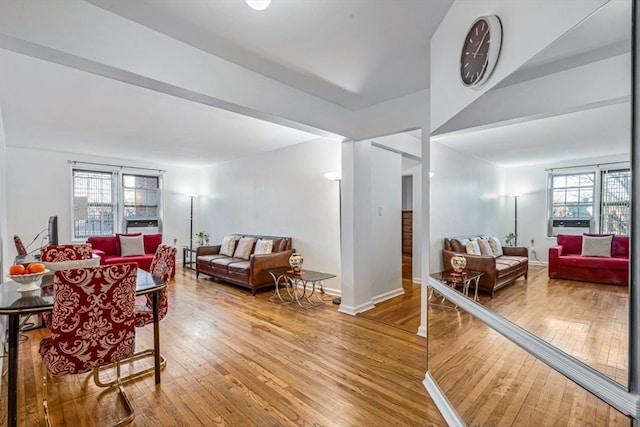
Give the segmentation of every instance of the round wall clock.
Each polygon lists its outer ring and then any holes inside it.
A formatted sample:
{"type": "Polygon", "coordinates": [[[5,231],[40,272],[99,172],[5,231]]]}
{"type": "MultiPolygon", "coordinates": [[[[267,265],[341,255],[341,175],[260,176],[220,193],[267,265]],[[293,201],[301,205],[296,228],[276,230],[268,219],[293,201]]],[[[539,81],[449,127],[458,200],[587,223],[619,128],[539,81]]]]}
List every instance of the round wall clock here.
{"type": "Polygon", "coordinates": [[[502,27],[500,19],[495,15],[481,16],[473,22],[467,34],[463,44],[460,62],[460,76],[464,85],[468,87],[474,86],[478,87],[485,83],[491,74],[498,60],[500,53],[502,38],[502,27]]]}

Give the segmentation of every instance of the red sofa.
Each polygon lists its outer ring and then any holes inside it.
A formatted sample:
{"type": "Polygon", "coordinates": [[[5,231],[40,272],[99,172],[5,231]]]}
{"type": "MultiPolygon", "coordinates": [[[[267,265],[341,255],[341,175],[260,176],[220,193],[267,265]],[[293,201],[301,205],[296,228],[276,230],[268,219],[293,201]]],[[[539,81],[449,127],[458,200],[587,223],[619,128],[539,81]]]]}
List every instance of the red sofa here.
{"type": "MultiPolygon", "coordinates": [[[[558,234],[557,239],[557,245],[549,248],[548,272],[551,279],[566,279],[618,285],[629,285],[629,236],[620,236],[614,235],[611,244],[611,257],[581,256],[583,235],[572,235],[558,234]]],[[[589,236],[609,236],[605,234],[585,234],[589,236]]]]}
{"type": "MultiPolygon", "coordinates": [[[[100,261],[101,265],[128,262],[136,262],[140,268],[146,271],[150,271],[150,266],[157,248],[162,242],[162,234],[144,234],[143,239],[145,255],[121,257],[120,242],[119,236],[135,236],[142,233],[134,233],[132,234],[117,234],[114,236],[93,236],[88,238],[86,242],[92,244],[92,252],[100,256],[100,261]]],[[[175,269],[173,267],[171,276],[174,277],[175,269]]]]}

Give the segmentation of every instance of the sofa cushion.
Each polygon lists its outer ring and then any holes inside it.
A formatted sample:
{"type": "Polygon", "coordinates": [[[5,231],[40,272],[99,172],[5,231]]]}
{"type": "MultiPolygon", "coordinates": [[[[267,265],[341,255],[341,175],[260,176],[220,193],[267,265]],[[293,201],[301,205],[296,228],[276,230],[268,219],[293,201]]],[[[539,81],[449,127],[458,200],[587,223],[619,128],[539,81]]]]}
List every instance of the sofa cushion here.
{"type": "Polygon", "coordinates": [[[524,257],[514,256],[503,256],[496,259],[496,274],[497,278],[501,278],[508,275],[519,268],[523,263],[528,262],[528,258],[524,257]]]}
{"type": "Polygon", "coordinates": [[[466,253],[466,242],[464,246],[458,239],[450,239],[449,241],[451,248],[451,250],[457,253],[466,253]]]}
{"type": "Polygon", "coordinates": [[[115,241],[116,249],[115,255],[120,256],[121,256],[120,236],[131,237],[138,236],[142,236],[142,232],[138,232],[136,233],[116,233],[115,237],[115,241]]]}
{"type": "Polygon", "coordinates": [[[232,235],[228,235],[230,236],[225,236],[222,241],[221,246],[219,253],[222,255],[225,255],[229,257],[233,257],[234,252],[236,243],[236,237],[232,235]]]}
{"type": "Polygon", "coordinates": [[[500,239],[496,237],[490,237],[489,236],[488,241],[491,247],[494,256],[499,257],[503,255],[502,245],[500,239]]]}
{"type": "Polygon", "coordinates": [[[472,239],[474,240],[469,240],[466,244],[466,253],[473,255],[480,255],[482,254],[478,243],[476,239],[472,239]]]}
{"type": "Polygon", "coordinates": [[[250,271],[250,263],[247,259],[243,261],[239,261],[230,263],[227,267],[229,272],[231,273],[238,274],[242,274],[248,276],[250,271]]]}
{"type": "Polygon", "coordinates": [[[490,244],[488,240],[484,239],[477,239],[476,242],[477,242],[480,249],[481,255],[490,256],[494,256],[494,253],[490,244]]]}
{"type": "Polygon", "coordinates": [[[563,254],[580,254],[582,250],[582,235],[577,235],[557,234],[557,244],[563,246],[563,254]]]}
{"type": "Polygon", "coordinates": [[[119,235],[118,238],[120,242],[120,252],[122,257],[140,256],[145,255],[143,237],[141,234],[137,236],[131,236],[119,235]]]}
{"type": "Polygon", "coordinates": [[[162,245],[162,234],[144,234],[143,237],[144,246],[144,250],[146,254],[154,254],[157,250],[158,246],[162,245]]]}
{"type": "Polygon", "coordinates": [[[235,250],[233,256],[235,258],[240,258],[248,260],[253,250],[256,239],[251,237],[242,237],[238,242],[235,250]]]}
{"type": "Polygon", "coordinates": [[[91,244],[93,250],[99,250],[103,252],[107,256],[115,256],[117,248],[116,247],[116,238],[113,236],[92,236],[87,239],[87,243],[91,244]]]}
{"type": "Polygon", "coordinates": [[[613,237],[612,235],[604,236],[590,236],[584,235],[582,241],[582,247],[581,256],[602,257],[611,258],[611,245],[613,237]]]}
{"type": "Polygon", "coordinates": [[[611,256],[616,257],[622,257],[629,258],[629,236],[620,236],[614,235],[612,242],[611,256]]]}
{"type": "Polygon", "coordinates": [[[226,258],[226,255],[214,254],[212,255],[204,255],[198,256],[196,260],[198,262],[196,263],[206,264],[210,264],[212,260],[220,258],[226,258]]]}
{"type": "Polygon", "coordinates": [[[218,258],[211,260],[211,264],[212,268],[224,271],[228,271],[228,268],[229,264],[245,261],[247,261],[239,258],[227,257],[221,257],[223,258],[218,258]]]}
{"type": "Polygon", "coordinates": [[[265,239],[259,239],[257,240],[254,252],[255,255],[268,254],[272,253],[273,247],[273,240],[265,239]]]}
{"type": "Polygon", "coordinates": [[[629,259],[625,257],[616,257],[608,258],[583,256],[574,254],[572,255],[562,256],[558,257],[557,262],[558,266],[571,267],[577,267],[589,269],[600,269],[623,270],[627,270],[629,267],[629,259]]]}

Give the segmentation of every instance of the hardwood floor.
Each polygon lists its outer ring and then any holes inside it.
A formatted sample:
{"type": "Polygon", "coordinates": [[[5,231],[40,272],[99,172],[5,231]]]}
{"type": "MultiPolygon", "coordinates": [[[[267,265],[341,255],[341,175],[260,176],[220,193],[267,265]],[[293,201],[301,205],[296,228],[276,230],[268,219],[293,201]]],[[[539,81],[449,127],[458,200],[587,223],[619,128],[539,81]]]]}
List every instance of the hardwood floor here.
{"type": "Polygon", "coordinates": [[[402,285],[404,294],[379,303],[372,309],[362,313],[358,314],[358,316],[386,324],[416,334],[420,325],[420,316],[421,304],[420,295],[421,289],[420,285],[413,283],[412,276],[412,258],[403,254],[402,259],[402,285]]]}
{"type": "MultiPolygon", "coordinates": [[[[593,396],[531,356],[471,316],[445,302],[445,307],[428,304],[428,356],[430,373],[468,425],[511,426],[583,426],[587,425],[610,426],[629,426],[630,419],[593,396]]],[[[624,385],[627,381],[628,327],[628,300],[626,287],[562,280],[549,280],[545,266],[530,266],[528,281],[520,278],[512,285],[497,291],[493,299],[487,294],[480,293],[480,303],[546,340],[624,385]]],[[[383,302],[360,316],[415,333],[419,324],[419,287],[406,288],[406,294],[383,302]]]]}
{"type": "MultiPolygon", "coordinates": [[[[338,306],[328,302],[323,306],[305,311],[270,301],[271,290],[253,297],[244,289],[202,278],[196,281],[194,272],[179,268],[176,278],[170,285],[170,311],[161,324],[162,353],[169,359],[157,389],[151,376],[125,384],[136,408],[135,426],[347,425],[352,426],[396,425],[444,425],[444,421],[429,398],[422,384],[426,368],[425,339],[367,319],[337,313],[338,306]]],[[[97,388],[88,374],[55,378],[49,385],[49,405],[54,425],[81,426],[106,425],[124,413],[113,392],[97,388]]],[[[40,339],[48,334],[45,329],[28,332],[29,339],[20,346],[20,363],[18,400],[19,426],[44,426],[42,414],[41,364],[38,349],[40,339]]],[[[149,348],[152,343],[152,328],[147,327],[137,333],[137,348],[149,348]]],[[[3,402],[0,414],[2,423],[6,425],[6,406],[3,402]]],[[[2,402],[6,401],[6,379],[2,380],[2,402]]]]}
{"type": "MultiPolygon", "coordinates": [[[[305,311],[270,301],[271,290],[253,297],[244,289],[202,278],[196,280],[193,271],[180,269],[170,288],[170,312],[161,324],[162,351],[169,361],[157,389],[151,376],[125,384],[136,408],[135,426],[304,425],[386,426],[391,425],[446,425],[421,384],[426,370],[427,342],[415,334],[419,321],[419,287],[412,287],[411,297],[396,297],[395,311],[418,301],[413,327],[406,313],[395,314],[390,301],[380,315],[381,321],[373,321],[374,316],[349,316],[337,312],[338,306],[330,303],[305,311]]],[[[532,357],[471,316],[459,310],[429,305],[428,345],[429,367],[432,375],[468,425],[509,426],[629,426],[630,420],[532,357]]],[[[492,304],[494,310],[554,329],[575,317],[592,320],[595,334],[576,334],[573,327],[553,334],[551,339],[570,343],[589,354],[589,342],[603,354],[605,342],[598,342],[608,325],[596,326],[598,319],[620,318],[621,288],[555,281],[550,286],[544,269],[532,268],[529,279],[497,292],[493,300],[481,294],[482,303],[492,304]],[[540,311],[528,316],[522,313],[522,301],[536,301],[555,317],[564,312],[561,323],[548,323],[540,311]],[[595,299],[599,303],[587,310],[579,303],[595,299]]],[[[56,378],[49,386],[49,401],[54,425],[81,426],[106,425],[123,413],[123,405],[115,400],[115,393],[97,388],[88,374],[56,378]]],[[[29,331],[29,339],[20,345],[19,426],[43,426],[39,342],[47,330],[29,331]]],[[[614,370],[616,378],[626,378],[625,349],[614,347],[625,327],[621,322],[607,340],[607,360],[620,360],[614,370]]],[[[145,349],[152,345],[151,327],[138,331],[137,346],[145,349]]],[[[0,421],[6,426],[5,403],[0,406],[0,421]]],[[[1,401],[6,402],[6,381],[3,377],[1,401]]]]}

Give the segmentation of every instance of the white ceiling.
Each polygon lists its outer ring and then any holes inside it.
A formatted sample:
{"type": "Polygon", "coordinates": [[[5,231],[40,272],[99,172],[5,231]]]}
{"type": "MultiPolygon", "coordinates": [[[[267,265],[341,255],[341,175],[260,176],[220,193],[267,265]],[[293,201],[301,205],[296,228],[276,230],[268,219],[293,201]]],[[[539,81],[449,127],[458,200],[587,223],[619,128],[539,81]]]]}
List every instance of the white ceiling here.
{"type": "MultiPolygon", "coordinates": [[[[429,40],[453,0],[274,0],[267,10],[260,12],[250,9],[243,0],[187,1],[127,0],[86,0],[97,6],[327,101],[354,110],[426,89],[429,81],[429,40]]],[[[281,148],[315,139],[317,135],[241,115],[0,49],[0,103],[8,145],[45,149],[118,158],[141,158],[161,164],[205,165],[281,148]]],[[[600,154],[603,143],[590,136],[616,133],[628,126],[611,105],[596,112],[580,111],[568,115],[497,127],[479,132],[467,131],[438,136],[438,141],[470,154],[506,166],[522,164],[518,154],[526,154],[528,162],[562,160],[558,154],[575,155],[575,150],[559,148],[550,143],[545,128],[575,132],[580,126],[583,142],[580,153],[600,154]],[[602,123],[603,114],[614,114],[602,123]]],[[[580,26],[503,82],[504,86],[628,50],[630,35],[628,2],[613,1],[599,19],[590,20],[592,27],[580,26]]]]}
{"type": "Polygon", "coordinates": [[[205,105],[16,53],[0,50],[0,97],[8,145],[127,159],[144,159],[150,163],[202,166],[277,149],[318,138],[316,135],[205,105]]]}
{"type": "Polygon", "coordinates": [[[192,1],[124,0],[87,0],[92,3],[162,33],[313,95],[353,110],[358,110],[384,101],[413,93],[427,88],[429,80],[429,40],[450,6],[453,0],[273,0],[268,9],[258,12],[253,10],[242,0],[192,1]]]}
{"type": "MultiPolygon", "coordinates": [[[[259,12],[249,8],[243,0],[187,1],[116,0],[88,0],[93,4],[157,31],[315,96],[350,109],[358,109],[383,101],[426,89],[429,81],[429,39],[453,0],[402,0],[400,8],[397,1],[367,0],[274,0],[267,10],[259,12]]],[[[28,147],[118,158],[137,158],[162,164],[205,165],[285,147],[314,139],[320,136],[248,117],[11,52],[0,50],[0,103],[8,146],[28,147]]]]}

